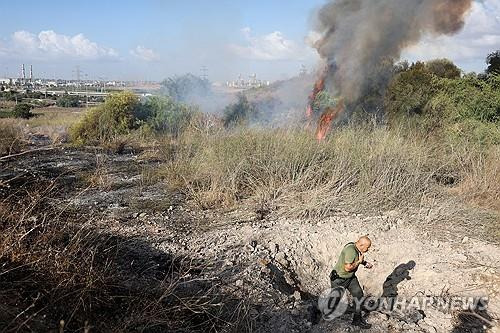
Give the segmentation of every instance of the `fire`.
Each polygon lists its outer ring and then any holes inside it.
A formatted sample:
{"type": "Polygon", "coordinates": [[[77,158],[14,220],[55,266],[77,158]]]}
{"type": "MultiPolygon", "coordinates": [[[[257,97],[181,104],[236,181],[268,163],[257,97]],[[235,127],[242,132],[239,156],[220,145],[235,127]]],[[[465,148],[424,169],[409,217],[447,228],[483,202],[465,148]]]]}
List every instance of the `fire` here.
{"type": "Polygon", "coordinates": [[[340,100],[336,107],[331,108],[331,107],[327,108],[320,117],[316,133],[316,137],[318,141],[323,141],[325,138],[330,128],[333,121],[344,109],[344,103],[340,100]]]}
{"type": "MultiPolygon", "coordinates": [[[[341,97],[335,107],[329,107],[324,110],[320,116],[316,131],[316,137],[318,141],[324,140],[332,124],[333,120],[337,118],[339,114],[343,112],[345,108],[342,98],[341,97]]],[[[333,68],[330,66],[324,69],[315,83],[312,91],[308,98],[308,105],[306,111],[306,115],[309,120],[312,120],[313,116],[313,106],[316,99],[319,93],[325,89],[325,82],[329,72],[333,68]]]]}
{"type": "Polygon", "coordinates": [[[313,104],[319,92],[323,91],[325,86],[326,73],[326,69],[315,83],[313,89],[313,90],[309,96],[309,102],[307,107],[306,114],[307,118],[309,119],[312,117],[313,113],[313,104]]]}

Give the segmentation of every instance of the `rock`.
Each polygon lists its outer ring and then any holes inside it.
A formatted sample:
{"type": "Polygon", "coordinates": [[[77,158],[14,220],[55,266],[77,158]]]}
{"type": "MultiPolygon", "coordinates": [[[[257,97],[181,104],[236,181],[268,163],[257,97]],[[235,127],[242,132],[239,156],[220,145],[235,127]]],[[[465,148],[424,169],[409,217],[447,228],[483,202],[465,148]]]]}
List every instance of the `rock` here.
{"type": "Polygon", "coordinates": [[[298,290],[294,292],[293,295],[294,299],[298,301],[302,300],[301,299],[301,295],[299,291],[298,290]]]}
{"type": "Polygon", "coordinates": [[[238,287],[242,287],[243,285],[243,281],[241,280],[237,280],[235,283],[236,286],[238,287]]]}
{"type": "Polygon", "coordinates": [[[269,242],[268,246],[271,252],[271,253],[276,254],[278,251],[279,253],[279,245],[271,241],[272,242],[269,242]]]}
{"type": "Polygon", "coordinates": [[[286,258],[286,254],[283,252],[278,252],[275,256],[275,260],[279,263],[284,266],[288,266],[288,260],[286,258]]]}
{"type": "Polygon", "coordinates": [[[466,236],[462,239],[462,243],[467,243],[469,240],[470,239],[466,236]]]}
{"type": "Polygon", "coordinates": [[[138,216],[139,218],[143,218],[147,216],[148,215],[144,212],[140,213],[138,216]]]}
{"type": "Polygon", "coordinates": [[[313,266],[314,262],[314,260],[311,256],[310,258],[310,254],[306,255],[303,259],[303,264],[307,267],[313,266]]]}
{"type": "Polygon", "coordinates": [[[410,323],[417,323],[421,320],[425,318],[425,314],[420,310],[412,310],[414,311],[410,311],[407,316],[407,322],[410,323]]]}

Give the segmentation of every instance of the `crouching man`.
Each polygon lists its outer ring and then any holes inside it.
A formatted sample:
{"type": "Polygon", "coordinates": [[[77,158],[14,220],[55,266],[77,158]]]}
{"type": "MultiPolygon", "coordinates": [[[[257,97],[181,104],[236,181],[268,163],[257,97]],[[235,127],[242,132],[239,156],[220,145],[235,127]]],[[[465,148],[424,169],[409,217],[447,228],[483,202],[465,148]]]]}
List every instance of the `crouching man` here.
{"type": "Polygon", "coordinates": [[[370,269],[374,266],[364,260],[364,255],[369,249],[371,245],[371,241],[368,237],[363,236],[354,243],[353,242],[346,244],[340,254],[339,258],[330,275],[331,288],[342,287],[348,290],[355,299],[357,299],[355,311],[352,324],[364,329],[368,329],[372,326],[366,322],[362,316],[360,305],[363,297],[363,291],[355,274],[360,265],[364,265],[366,269],[370,269]]]}

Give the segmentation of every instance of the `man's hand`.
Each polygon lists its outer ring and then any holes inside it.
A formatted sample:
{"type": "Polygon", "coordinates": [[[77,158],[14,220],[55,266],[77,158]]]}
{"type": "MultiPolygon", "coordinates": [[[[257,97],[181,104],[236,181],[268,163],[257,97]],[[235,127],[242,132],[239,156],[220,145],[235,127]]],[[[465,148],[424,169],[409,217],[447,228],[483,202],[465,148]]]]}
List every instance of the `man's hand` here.
{"type": "Polygon", "coordinates": [[[361,253],[359,256],[358,261],[358,265],[363,263],[364,259],[364,253],[361,253]]]}

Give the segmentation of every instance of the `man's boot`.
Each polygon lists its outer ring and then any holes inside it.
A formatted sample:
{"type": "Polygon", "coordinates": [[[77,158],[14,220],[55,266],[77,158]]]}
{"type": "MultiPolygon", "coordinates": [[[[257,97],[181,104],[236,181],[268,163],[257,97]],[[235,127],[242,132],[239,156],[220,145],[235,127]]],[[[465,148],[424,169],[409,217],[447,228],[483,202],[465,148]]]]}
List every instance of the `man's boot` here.
{"type": "Polygon", "coordinates": [[[371,328],[372,325],[366,322],[362,316],[361,313],[355,313],[354,315],[352,324],[355,326],[357,326],[362,329],[367,329],[371,328]]]}

